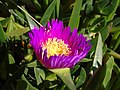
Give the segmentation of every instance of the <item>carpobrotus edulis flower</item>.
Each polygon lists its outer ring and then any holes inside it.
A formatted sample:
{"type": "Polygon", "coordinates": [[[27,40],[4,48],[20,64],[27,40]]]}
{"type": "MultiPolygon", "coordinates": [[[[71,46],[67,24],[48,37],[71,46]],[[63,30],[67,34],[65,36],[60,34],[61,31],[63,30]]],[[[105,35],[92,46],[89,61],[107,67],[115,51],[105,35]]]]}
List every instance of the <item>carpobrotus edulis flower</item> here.
{"type": "Polygon", "coordinates": [[[57,19],[56,20],[52,20],[51,24],[50,21],[47,23],[47,26],[40,27],[40,29],[39,29],[36,27],[29,32],[30,42],[30,43],[33,48],[37,58],[40,62],[41,64],[47,68],[51,69],[60,68],[73,68],[76,63],[77,63],[86,56],[89,51],[91,47],[90,40],[87,40],[82,34],[78,35],[76,27],[73,31],[74,32],[70,32],[70,26],[66,27],[64,27],[63,22],[57,19]]]}

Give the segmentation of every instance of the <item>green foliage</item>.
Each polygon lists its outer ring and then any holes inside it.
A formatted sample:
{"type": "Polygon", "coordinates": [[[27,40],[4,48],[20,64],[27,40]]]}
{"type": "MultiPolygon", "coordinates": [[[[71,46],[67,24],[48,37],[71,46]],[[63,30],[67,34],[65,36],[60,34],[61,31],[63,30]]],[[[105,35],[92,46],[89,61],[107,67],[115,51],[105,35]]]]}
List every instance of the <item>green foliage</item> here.
{"type": "Polygon", "coordinates": [[[0,3],[0,90],[58,90],[69,90],[69,89],[73,90],[77,89],[78,90],[120,90],[120,12],[119,14],[120,8],[120,0],[1,0],[0,3]],[[84,34],[87,38],[91,40],[92,48],[87,57],[80,61],[74,68],[68,69],[64,69],[60,70],[58,69],[54,70],[50,70],[41,65],[39,61],[37,60],[31,47],[29,43],[29,38],[27,33],[31,30],[34,26],[39,27],[45,26],[47,22],[57,18],[64,22],[65,26],[70,26],[72,32],[74,28],[77,28],[79,33],[84,34]]]}

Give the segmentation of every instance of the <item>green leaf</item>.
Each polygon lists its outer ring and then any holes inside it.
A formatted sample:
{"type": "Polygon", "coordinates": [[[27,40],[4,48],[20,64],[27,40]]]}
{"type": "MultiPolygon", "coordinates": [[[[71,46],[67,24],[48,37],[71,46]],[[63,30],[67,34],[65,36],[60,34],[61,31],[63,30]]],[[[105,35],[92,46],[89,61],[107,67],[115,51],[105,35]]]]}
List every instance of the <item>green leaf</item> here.
{"type": "Polygon", "coordinates": [[[103,46],[102,40],[100,32],[99,35],[96,49],[95,54],[95,56],[93,62],[93,68],[97,68],[102,65],[102,44],[103,46]]]}
{"type": "Polygon", "coordinates": [[[6,32],[10,32],[17,28],[15,24],[13,23],[15,23],[14,18],[13,14],[12,16],[11,14],[9,21],[7,23],[7,28],[6,32]]]}
{"type": "Polygon", "coordinates": [[[113,57],[118,59],[119,61],[120,57],[120,54],[119,54],[108,48],[107,53],[109,55],[113,56],[113,57]]]}
{"type": "Polygon", "coordinates": [[[1,18],[0,22],[3,27],[7,27],[8,22],[10,19],[10,17],[6,18],[1,18]]]}
{"type": "Polygon", "coordinates": [[[50,71],[51,71],[59,76],[63,81],[70,89],[71,90],[76,90],[76,88],[71,77],[70,72],[70,68],[63,68],[61,69],[50,69],[50,71]]]}
{"type": "Polygon", "coordinates": [[[120,88],[120,71],[114,78],[112,81],[112,83],[110,85],[109,90],[119,90],[120,88]]]}
{"type": "Polygon", "coordinates": [[[86,12],[87,14],[91,12],[93,10],[93,6],[92,3],[93,5],[93,0],[87,0],[87,5],[86,12]]]}
{"type": "Polygon", "coordinates": [[[53,73],[49,75],[46,77],[46,80],[53,81],[57,80],[57,78],[56,74],[53,73]]]}
{"type": "Polygon", "coordinates": [[[116,63],[114,63],[113,70],[118,74],[120,71],[120,69],[116,63]]]}
{"type": "Polygon", "coordinates": [[[60,8],[60,0],[57,0],[56,4],[57,2],[56,6],[57,18],[59,18],[59,14],[60,8]]]}
{"type": "Polygon", "coordinates": [[[115,27],[112,27],[110,31],[111,33],[115,33],[116,31],[116,33],[120,32],[120,25],[119,25],[115,27]]]}
{"type": "Polygon", "coordinates": [[[25,9],[23,9],[24,11],[25,13],[26,11],[25,15],[27,19],[27,21],[31,30],[32,29],[36,26],[37,27],[39,26],[34,22],[35,18],[34,21],[32,18],[34,17],[30,17],[28,13],[25,9]]]}
{"type": "Polygon", "coordinates": [[[115,51],[120,44],[120,35],[119,35],[115,43],[114,42],[114,46],[113,50],[115,51]]]}
{"type": "Polygon", "coordinates": [[[36,6],[37,10],[40,10],[41,8],[41,6],[39,2],[37,1],[39,0],[34,0],[35,8],[36,6]]]}
{"type": "Polygon", "coordinates": [[[9,64],[14,64],[15,62],[15,61],[12,55],[10,54],[8,54],[9,60],[9,64]]]}
{"type": "Polygon", "coordinates": [[[103,81],[101,90],[106,90],[107,88],[108,83],[109,84],[112,74],[112,72],[114,64],[114,58],[112,57],[110,57],[106,64],[106,68],[105,66],[106,70],[106,73],[103,81]]]}
{"type": "Polygon", "coordinates": [[[14,37],[18,37],[26,33],[30,30],[28,27],[24,27],[26,28],[20,28],[16,30],[10,31],[12,32],[8,32],[5,34],[9,37],[13,38],[14,37]]]}
{"type": "Polygon", "coordinates": [[[35,77],[37,81],[37,85],[40,85],[38,84],[42,83],[41,76],[44,81],[45,79],[45,74],[43,70],[39,68],[34,67],[34,69],[35,77]]]}
{"type": "Polygon", "coordinates": [[[49,0],[44,0],[44,2],[47,6],[49,4],[49,0]]]}
{"type": "Polygon", "coordinates": [[[81,68],[80,74],[77,81],[76,85],[76,89],[77,88],[83,84],[85,82],[86,78],[86,73],[84,68],[81,68]]]}
{"type": "Polygon", "coordinates": [[[27,64],[27,67],[36,67],[37,65],[37,60],[34,61],[27,64]]]}
{"type": "Polygon", "coordinates": [[[0,22],[0,42],[5,42],[6,38],[6,36],[1,24],[0,22]]]}
{"type": "Polygon", "coordinates": [[[23,25],[28,22],[25,21],[25,18],[24,13],[22,13],[16,9],[15,10],[11,9],[9,10],[11,14],[13,14],[16,18],[20,20],[22,25],[23,25]]]}
{"type": "Polygon", "coordinates": [[[38,27],[37,24],[39,25],[42,26],[39,22],[36,20],[27,12],[27,10],[26,11],[24,7],[21,7],[15,3],[14,1],[11,1],[12,3],[15,4],[18,8],[24,12],[28,22],[30,29],[33,29],[35,25],[37,27],[38,27]],[[35,23],[35,22],[37,22],[35,23]],[[36,23],[38,23],[36,24],[36,23]]]}
{"type": "Polygon", "coordinates": [[[113,20],[113,26],[116,26],[120,24],[119,20],[120,22],[120,17],[115,17],[113,20]]]}
{"type": "Polygon", "coordinates": [[[30,62],[30,60],[31,62],[33,58],[32,54],[29,54],[24,57],[26,61],[30,62]]]}
{"type": "Polygon", "coordinates": [[[100,17],[96,15],[95,19],[93,19],[91,24],[90,27],[90,31],[95,32],[97,32],[102,31],[100,30],[104,28],[106,24],[105,19],[104,17],[100,17]]]}
{"type": "Polygon", "coordinates": [[[109,2],[109,0],[100,0],[98,3],[98,9],[101,10],[105,8],[105,7],[109,2]]]}
{"type": "Polygon", "coordinates": [[[71,74],[75,73],[75,72],[79,69],[80,65],[75,65],[74,68],[71,68],[71,74]]]}
{"type": "Polygon", "coordinates": [[[46,24],[50,18],[52,14],[52,12],[53,12],[55,8],[56,0],[53,0],[53,1],[49,6],[45,12],[40,22],[42,25],[46,25],[46,24]]]}
{"type": "Polygon", "coordinates": [[[93,59],[84,58],[79,62],[91,62],[92,60],[93,59]]]}
{"type": "Polygon", "coordinates": [[[82,90],[99,90],[100,87],[105,76],[105,70],[106,72],[105,68],[106,69],[104,65],[104,67],[102,66],[98,68],[95,72],[93,76],[90,76],[92,77],[88,80],[86,85],[84,89],[82,90]]]}
{"type": "Polygon", "coordinates": [[[25,67],[24,74],[27,75],[28,75],[28,71],[29,71],[27,67],[25,67]]]}
{"type": "Polygon", "coordinates": [[[103,43],[108,37],[109,35],[109,25],[107,25],[103,28],[102,29],[101,31],[100,31],[103,43]]]}
{"type": "Polygon", "coordinates": [[[80,19],[80,13],[82,6],[82,4],[83,0],[76,0],[74,6],[70,19],[68,26],[70,26],[72,31],[73,31],[74,28],[78,28],[80,19]]]}
{"type": "Polygon", "coordinates": [[[37,88],[32,86],[23,74],[22,76],[22,80],[24,81],[25,85],[24,87],[26,87],[25,90],[39,90],[37,88]]]}
{"type": "Polygon", "coordinates": [[[107,90],[106,86],[109,84],[111,77],[114,63],[114,58],[112,57],[111,56],[105,65],[100,67],[96,70],[94,74],[90,79],[87,84],[84,90],[107,90]]]}
{"type": "Polygon", "coordinates": [[[105,8],[100,11],[102,14],[106,15],[106,20],[107,22],[113,19],[114,16],[116,11],[119,4],[119,0],[111,0],[110,3],[111,4],[108,4],[105,8]]]}

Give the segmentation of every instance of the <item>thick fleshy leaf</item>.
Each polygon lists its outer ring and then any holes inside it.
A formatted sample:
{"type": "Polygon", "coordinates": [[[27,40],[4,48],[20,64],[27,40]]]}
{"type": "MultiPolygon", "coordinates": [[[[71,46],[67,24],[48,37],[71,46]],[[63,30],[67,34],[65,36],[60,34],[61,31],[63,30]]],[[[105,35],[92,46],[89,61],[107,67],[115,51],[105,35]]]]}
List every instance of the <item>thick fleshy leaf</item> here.
{"type": "Polygon", "coordinates": [[[6,33],[8,37],[14,38],[12,37],[18,37],[26,33],[30,30],[27,26],[26,28],[20,28],[16,30],[14,30],[10,32],[8,32],[6,33]]]}
{"type": "Polygon", "coordinates": [[[77,88],[83,84],[85,82],[86,78],[86,73],[84,68],[81,68],[80,74],[77,81],[76,85],[76,89],[77,88]]]}
{"type": "Polygon", "coordinates": [[[46,80],[53,81],[57,80],[57,78],[56,74],[52,73],[54,74],[48,74],[50,75],[46,76],[46,80]]]}
{"type": "Polygon", "coordinates": [[[68,26],[70,26],[72,31],[73,31],[74,28],[78,28],[80,19],[80,13],[82,6],[82,4],[83,0],[76,0],[74,6],[70,19],[68,26]]]}
{"type": "Polygon", "coordinates": [[[105,66],[106,70],[106,74],[103,81],[101,90],[104,90],[108,88],[107,85],[109,84],[112,74],[112,72],[114,64],[114,58],[112,57],[110,57],[106,64],[106,68],[105,66]]]}
{"type": "Polygon", "coordinates": [[[42,83],[42,79],[45,80],[45,74],[44,71],[41,69],[40,68],[36,68],[36,67],[34,68],[35,77],[37,82],[37,85],[39,85],[40,83],[42,83]],[[41,78],[43,78],[41,79],[41,78]]]}
{"type": "Polygon", "coordinates": [[[71,74],[74,74],[80,67],[80,65],[75,65],[74,68],[71,68],[71,74]]]}
{"type": "Polygon", "coordinates": [[[27,64],[27,67],[36,67],[37,65],[37,60],[34,61],[27,64]]]}
{"type": "Polygon", "coordinates": [[[102,65],[102,44],[103,46],[102,40],[100,32],[99,35],[96,49],[95,54],[94,60],[93,63],[93,68],[97,68],[102,65]]]}
{"type": "Polygon", "coordinates": [[[91,62],[92,60],[93,59],[84,58],[79,62],[91,62]]]}
{"type": "Polygon", "coordinates": [[[15,62],[15,61],[12,55],[10,54],[8,54],[9,60],[9,64],[14,64],[15,62]]]}
{"type": "Polygon", "coordinates": [[[60,8],[60,0],[57,0],[56,4],[57,2],[56,6],[57,18],[59,18],[59,14],[60,8]]]}
{"type": "Polygon", "coordinates": [[[99,89],[101,85],[105,75],[105,70],[106,72],[105,68],[106,69],[105,67],[99,67],[96,71],[92,77],[91,75],[91,77],[83,90],[99,90],[99,89]]]}
{"type": "Polygon", "coordinates": [[[109,55],[113,56],[115,58],[120,59],[120,54],[119,54],[108,48],[107,53],[109,55]]]}
{"type": "Polygon", "coordinates": [[[112,80],[109,86],[109,89],[107,90],[119,90],[120,88],[120,84],[119,86],[120,82],[120,70],[118,74],[117,72],[117,74],[112,80]]]}
{"type": "Polygon", "coordinates": [[[44,14],[40,22],[43,26],[44,25],[47,23],[51,16],[53,11],[54,11],[56,2],[56,0],[53,0],[53,1],[47,9],[44,14]]]}
{"type": "Polygon", "coordinates": [[[119,0],[111,0],[107,6],[100,11],[101,13],[107,16],[106,19],[107,22],[113,19],[114,16],[117,8],[119,5],[119,0]]]}
{"type": "Polygon", "coordinates": [[[6,36],[1,24],[0,22],[0,42],[5,42],[6,36]]]}
{"type": "Polygon", "coordinates": [[[71,90],[76,90],[76,88],[71,77],[70,72],[70,68],[63,68],[61,69],[50,69],[50,71],[51,71],[59,76],[63,81],[70,89],[71,90]]]}
{"type": "MultiPolygon", "coordinates": [[[[34,26],[39,27],[37,25],[33,20],[32,18],[31,20],[31,18],[26,10],[22,9],[24,10],[25,13],[26,11],[25,15],[27,19],[27,21],[31,30],[32,28],[33,30],[34,26]]],[[[34,18],[34,20],[35,20],[35,19],[34,18]]]]}
{"type": "MultiPolygon", "coordinates": [[[[25,84],[23,85],[26,88],[26,90],[39,90],[36,87],[34,87],[29,82],[24,75],[22,75],[22,81],[23,83],[20,82],[18,83],[18,88],[20,88],[21,86],[19,86],[19,84],[25,84]]],[[[19,90],[19,89],[18,90],[19,90]]]]}

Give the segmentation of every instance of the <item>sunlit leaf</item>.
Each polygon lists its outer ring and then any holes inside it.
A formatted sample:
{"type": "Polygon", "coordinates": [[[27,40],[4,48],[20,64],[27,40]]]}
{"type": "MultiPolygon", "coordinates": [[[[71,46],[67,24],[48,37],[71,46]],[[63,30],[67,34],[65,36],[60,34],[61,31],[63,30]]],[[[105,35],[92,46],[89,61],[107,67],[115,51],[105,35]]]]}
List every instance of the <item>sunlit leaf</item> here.
{"type": "Polygon", "coordinates": [[[27,64],[27,67],[36,67],[37,65],[37,60],[34,61],[27,64]]]}
{"type": "Polygon", "coordinates": [[[51,71],[59,76],[63,81],[70,89],[71,90],[76,90],[76,88],[71,77],[70,72],[70,68],[64,68],[62,69],[50,69],[50,71],[51,71]]]}
{"type": "Polygon", "coordinates": [[[27,54],[29,55],[25,56],[25,60],[29,62],[31,61],[33,57],[32,54],[27,54]]]}
{"type": "Polygon", "coordinates": [[[56,74],[53,73],[53,74],[48,75],[46,78],[46,80],[52,81],[57,80],[57,78],[56,74]]]}
{"type": "Polygon", "coordinates": [[[6,33],[8,37],[14,38],[12,37],[18,37],[28,32],[29,30],[29,28],[27,27],[25,28],[20,28],[16,30],[14,30],[10,32],[8,32],[6,33]]]}
{"type": "Polygon", "coordinates": [[[12,55],[10,54],[8,54],[9,60],[9,64],[14,64],[15,62],[15,61],[12,55]]]}
{"type": "Polygon", "coordinates": [[[93,68],[97,68],[102,65],[102,44],[103,46],[102,40],[100,32],[99,35],[96,49],[95,54],[95,56],[93,62],[93,68]]]}

